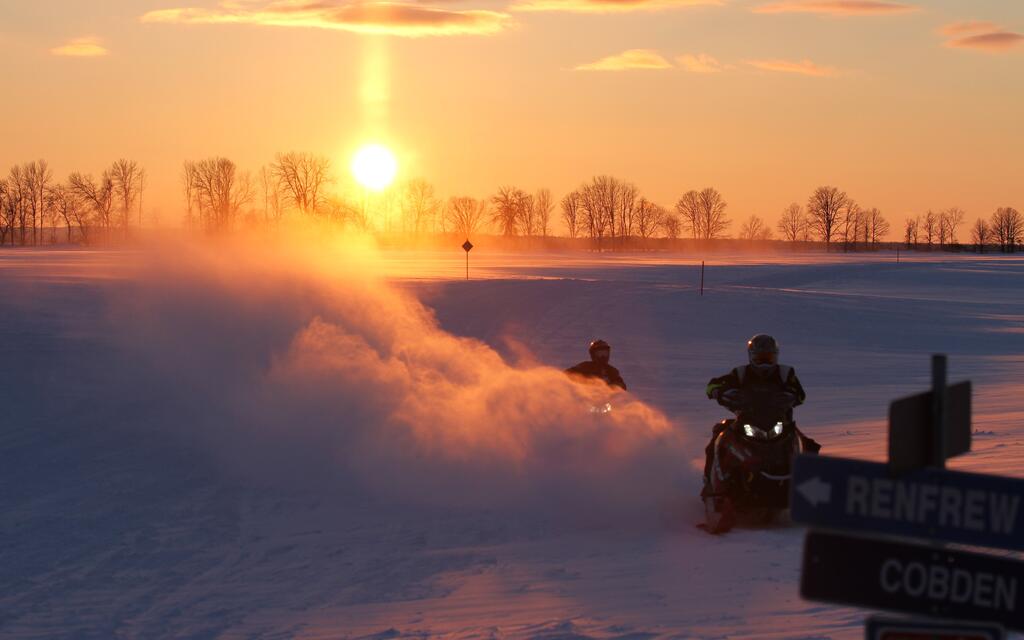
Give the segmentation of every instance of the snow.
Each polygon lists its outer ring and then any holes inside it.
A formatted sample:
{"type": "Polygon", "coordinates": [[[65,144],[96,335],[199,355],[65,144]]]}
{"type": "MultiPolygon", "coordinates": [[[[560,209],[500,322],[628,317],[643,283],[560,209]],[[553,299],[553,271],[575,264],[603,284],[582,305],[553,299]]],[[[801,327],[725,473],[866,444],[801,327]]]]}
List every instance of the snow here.
{"type": "Polygon", "coordinates": [[[796,419],[832,455],[884,460],[888,402],[928,387],[930,353],[949,353],[951,379],[974,382],[974,451],[950,463],[952,468],[1018,476],[1024,475],[1024,403],[1018,380],[1024,358],[1024,259],[1000,256],[875,254],[713,255],[707,259],[704,296],[698,294],[700,259],[666,256],[500,255],[477,243],[466,282],[463,255],[323,246],[242,253],[236,248],[133,251],[0,250],[0,400],[6,411],[0,441],[0,635],[7,637],[456,637],[623,638],[683,637],[862,638],[865,611],[802,601],[797,588],[803,531],[796,526],[740,530],[715,538],[700,531],[699,469],[708,432],[723,411],[702,396],[706,380],[741,361],[746,336],[773,332],[809,394],[796,419]],[[603,394],[567,383],[557,370],[585,357],[585,344],[594,336],[608,340],[630,389],[605,421],[585,409],[603,394]]]}

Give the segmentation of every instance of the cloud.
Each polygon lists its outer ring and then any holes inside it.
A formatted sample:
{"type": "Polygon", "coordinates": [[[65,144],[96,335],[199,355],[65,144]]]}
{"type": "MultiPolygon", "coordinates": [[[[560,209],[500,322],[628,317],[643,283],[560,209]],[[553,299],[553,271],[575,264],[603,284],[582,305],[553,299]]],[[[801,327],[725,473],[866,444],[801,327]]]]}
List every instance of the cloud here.
{"type": "Polygon", "coordinates": [[[58,56],[75,57],[100,57],[109,55],[109,50],[104,46],[99,38],[93,37],[81,37],[72,40],[66,44],[50,49],[51,54],[58,56]]]}
{"type": "Polygon", "coordinates": [[[336,0],[280,0],[264,4],[244,4],[224,1],[218,9],[180,8],[151,11],[140,17],[143,23],[224,25],[224,24],[326,29],[368,34],[391,35],[411,37],[489,34],[501,31],[509,25],[510,15],[488,10],[453,10],[396,2],[347,3],[336,0]]]}
{"type": "Polygon", "coordinates": [[[990,52],[1004,52],[1012,49],[1024,43],[1024,35],[1006,31],[998,31],[967,36],[950,40],[945,43],[946,47],[974,49],[990,52]]]}
{"type": "Polygon", "coordinates": [[[950,38],[943,44],[950,48],[973,49],[993,53],[999,53],[1008,51],[1024,43],[1024,35],[1009,31],[1000,26],[988,21],[962,21],[945,25],[939,29],[939,33],[950,38]]]}
{"type": "Polygon", "coordinates": [[[635,11],[655,11],[697,6],[717,6],[722,4],[722,0],[519,0],[509,7],[514,11],[537,12],[604,13],[619,13],[635,11]]]}
{"type": "Polygon", "coordinates": [[[989,21],[968,20],[970,21],[964,21],[956,22],[945,25],[939,29],[939,33],[949,36],[960,35],[966,33],[972,33],[998,31],[1001,29],[998,25],[989,21]]]}
{"type": "Polygon", "coordinates": [[[671,63],[655,51],[647,49],[632,49],[621,53],[603,58],[595,62],[581,65],[574,68],[577,70],[596,71],[615,71],[645,69],[664,69],[672,67],[671,63]]]}
{"type": "Polygon", "coordinates": [[[837,72],[835,68],[822,66],[818,65],[807,59],[798,62],[792,61],[773,59],[768,60],[754,60],[746,61],[746,64],[761,70],[773,72],[796,74],[817,77],[827,77],[836,75],[837,72]]]}
{"type": "Polygon", "coordinates": [[[732,68],[731,65],[724,65],[715,58],[707,54],[702,53],[697,55],[689,54],[685,54],[675,58],[680,67],[687,71],[694,73],[717,73],[732,68]]]}
{"type": "Polygon", "coordinates": [[[841,16],[889,15],[917,11],[918,7],[913,5],[875,0],[832,0],[818,1],[785,0],[754,7],[753,12],[766,14],[783,13],[814,13],[841,16]]]}

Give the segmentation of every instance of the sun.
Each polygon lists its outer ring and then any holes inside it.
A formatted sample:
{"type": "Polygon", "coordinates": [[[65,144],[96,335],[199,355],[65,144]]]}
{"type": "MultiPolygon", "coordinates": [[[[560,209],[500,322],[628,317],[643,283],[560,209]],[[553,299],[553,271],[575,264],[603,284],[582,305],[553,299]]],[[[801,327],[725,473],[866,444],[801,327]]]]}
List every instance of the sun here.
{"type": "Polygon", "coordinates": [[[356,180],[366,188],[375,191],[382,190],[392,183],[397,173],[398,165],[395,155],[385,146],[378,144],[367,144],[360,148],[353,157],[351,165],[351,171],[356,180]]]}

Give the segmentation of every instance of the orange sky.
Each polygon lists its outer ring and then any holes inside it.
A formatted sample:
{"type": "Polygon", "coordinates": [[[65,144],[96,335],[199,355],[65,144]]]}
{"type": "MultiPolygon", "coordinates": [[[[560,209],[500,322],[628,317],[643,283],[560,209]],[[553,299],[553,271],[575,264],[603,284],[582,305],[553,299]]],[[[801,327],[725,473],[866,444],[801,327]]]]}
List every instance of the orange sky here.
{"type": "Polygon", "coordinates": [[[724,194],[735,221],[756,213],[772,221],[791,200],[803,203],[814,186],[835,183],[863,205],[880,207],[897,229],[906,214],[958,205],[972,218],[1006,205],[1024,207],[1024,3],[987,0],[972,2],[625,0],[439,0],[405,4],[324,0],[80,0],[42,3],[0,0],[0,46],[5,90],[0,102],[0,171],[15,162],[46,157],[62,179],[74,169],[97,173],[117,156],[133,157],[145,165],[150,175],[147,199],[166,225],[181,211],[177,174],[182,161],[222,154],[255,171],[278,151],[301,150],[329,155],[340,173],[347,173],[349,155],[365,140],[383,140],[399,153],[401,178],[422,177],[436,184],[440,194],[485,196],[506,182],[531,190],[547,186],[558,196],[595,174],[609,173],[636,183],[645,195],[669,207],[687,189],[714,186],[724,194]]]}

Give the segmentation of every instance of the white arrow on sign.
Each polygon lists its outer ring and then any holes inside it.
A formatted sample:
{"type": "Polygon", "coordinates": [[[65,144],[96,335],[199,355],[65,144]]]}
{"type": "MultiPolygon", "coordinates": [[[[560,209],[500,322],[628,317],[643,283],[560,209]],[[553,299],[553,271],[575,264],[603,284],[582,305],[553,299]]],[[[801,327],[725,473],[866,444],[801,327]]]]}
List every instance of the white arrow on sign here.
{"type": "Polygon", "coordinates": [[[831,501],[832,485],[823,481],[816,476],[796,486],[796,490],[815,508],[820,503],[827,503],[831,501]]]}

